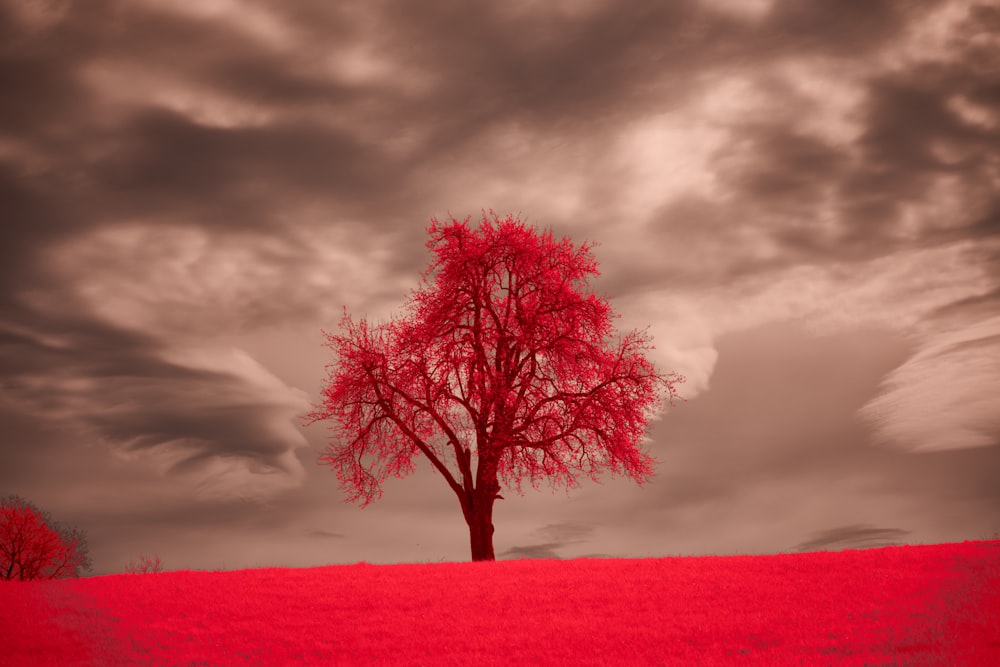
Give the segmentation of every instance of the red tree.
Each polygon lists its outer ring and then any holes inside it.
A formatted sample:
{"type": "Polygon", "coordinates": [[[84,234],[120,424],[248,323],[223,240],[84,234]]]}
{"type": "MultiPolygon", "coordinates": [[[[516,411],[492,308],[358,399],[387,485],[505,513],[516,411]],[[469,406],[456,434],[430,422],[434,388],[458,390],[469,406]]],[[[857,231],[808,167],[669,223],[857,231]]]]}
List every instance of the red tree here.
{"type": "Polygon", "coordinates": [[[472,560],[494,560],[492,514],[502,483],[522,493],[522,480],[527,479],[535,489],[541,479],[571,488],[582,473],[595,480],[601,468],[629,476],[641,484],[652,475],[654,461],[639,449],[648,418],[661,407],[665,395],[672,400],[682,376],[660,374],[644,354],[651,348],[647,334],[636,330],[619,336],[611,323],[615,315],[606,300],[589,292],[589,278],[599,273],[589,245],[575,246],[567,239],[555,240],[550,232],[541,233],[510,216],[502,220],[491,212],[477,229],[453,219],[448,225],[432,219],[427,246],[435,256],[400,317],[378,325],[353,320],[345,310],[338,334],[324,333],[336,357],[322,392],[323,402],[303,418],[307,424],[330,419],[337,435],[319,461],[334,468],[351,501],[362,501],[362,507],[381,495],[381,483],[391,475],[401,477],[414,470],[414,458],[423,453],[456,494],[470,532],[472,560]]]}
{"type": "Polygon", "coordinates": [[[26,580],[77,577],[90,566],[85,535],[79,529],[62,527],[52,522],[48,515],[17,495],[0,498],[0,579],[10,579],[26,580]]]}

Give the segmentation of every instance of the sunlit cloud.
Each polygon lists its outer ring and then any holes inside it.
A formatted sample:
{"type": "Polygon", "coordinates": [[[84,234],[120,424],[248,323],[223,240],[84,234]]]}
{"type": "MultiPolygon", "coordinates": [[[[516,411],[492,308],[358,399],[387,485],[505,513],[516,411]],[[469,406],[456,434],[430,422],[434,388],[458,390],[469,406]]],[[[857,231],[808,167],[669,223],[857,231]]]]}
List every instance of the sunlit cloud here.
{"type": "Polygon", "coordinates": [[[995,395],[985,388],[1000,385],[1000,316],[972,323],[960,329],[924,334],[917,354],[885,378],[881,393],[861,409],[861,414],[875,425],[879,444],[907,451],[919,452],[994,446],[1000,441],[1000,418],[995,395]]]}
{"type": "Polygon", "coordinates": [[[737,19],[753,21],[759,20],[765,16],[775,4],[776,0],[701,0],[701,4],[710,9],[737,19]]]}
{"type": "Polygon", "coordinates": [[[949,109],[955,113],[967,123],[988,130],[995,130],[1000,122],[1000,116],[995,109],[991,109],[962,95],[956,95],[949,98],[946,103],[949,109]]]}
{"type": "Polygon", "coordinates": [[[287,48],[295,44],[296,33],[282,18],[279,13],[260,3],[242,3],[235,0],[142,0],[138,3],[161,12],[166,12],[198,21],[216,23],[228,29],[235,29],[271,48],[287,48]]]}
{"type": "Polygon", "coordinates": [[[168,340],[229,335],[242,329],[289,324],[292,319],[315,318],[325,322],[338,317],[342,307],[374,308],[385,291],[403,293],[405,283],[385,274],[389,251],[342,227],[285,236],[235,233],[222,238],[197,227],[165,224],[155,226],[132,224],[105,228],[51,249],[48,262],[92,313],[119,327],[149,331],[168,340]]]}

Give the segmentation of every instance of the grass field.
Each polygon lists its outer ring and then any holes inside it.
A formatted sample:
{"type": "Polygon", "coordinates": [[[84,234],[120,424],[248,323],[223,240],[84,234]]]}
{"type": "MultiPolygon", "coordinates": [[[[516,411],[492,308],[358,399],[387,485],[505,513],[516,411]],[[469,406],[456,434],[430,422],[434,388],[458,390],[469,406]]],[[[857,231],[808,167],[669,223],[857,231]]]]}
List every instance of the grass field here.
{"type": "Polygon", "coordinates": [[[499,562],[331,566],[302,569],[269,568],[222,572],[182,571],[135,575],[125,574],[45,582],[0,582],[0,664],[7,665],[582,665],[1000,665],[1000,540],[831,552],[753,556],[503,561],[499,562]]]}

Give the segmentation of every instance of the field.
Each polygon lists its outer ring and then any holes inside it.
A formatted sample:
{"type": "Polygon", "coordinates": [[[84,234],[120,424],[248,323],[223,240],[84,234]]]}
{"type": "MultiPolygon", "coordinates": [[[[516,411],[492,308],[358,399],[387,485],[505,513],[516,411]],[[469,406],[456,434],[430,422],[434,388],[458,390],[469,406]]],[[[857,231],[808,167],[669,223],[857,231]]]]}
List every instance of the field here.
{"type": "Polygon", "coordinates": [[[1000,665],[1000,540],[831,552],[753,556],[503,561],[499,562],[331,566],[302,569],[269,568],[222,572],[182,571],[135,575],[125,574],[45,582],[0,582],[0,664],[7,665],[666,665],[1000,665]]]}

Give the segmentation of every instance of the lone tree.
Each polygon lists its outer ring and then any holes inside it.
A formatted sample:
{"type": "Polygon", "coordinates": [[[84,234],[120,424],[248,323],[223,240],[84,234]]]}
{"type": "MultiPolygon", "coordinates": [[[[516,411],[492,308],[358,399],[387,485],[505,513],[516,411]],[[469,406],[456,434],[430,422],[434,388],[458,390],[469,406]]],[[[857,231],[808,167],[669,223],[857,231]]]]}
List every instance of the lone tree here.
{"type": "Polygon", "coordinates": [[[42,511],[16,494],[0,498],[0,579],[32,580],[77,577],[91,568],[85,534],[77,528],[69,528],[53,522],[47,512],[42,511]]]}
{"type": "Polygon", "coordinates": [[[351,502],[366,504],[381,496],[381,483],[391,475],[401,477],[414,470],[416,457],[423,453],[456,494],[470,532],[472,561],[494,560],[492,513],[503,483],[521,493],[524,478],[536,489],[541,479],[572,489],[582,473],[596,481],[601,468],[632,477],[640,485],[652,475],[654,460],[640,449],[647,420],[685,378],[675,374],[661,375],[644,354],[652,347],[647,334],[636,330],[620,336],[611,324],[615,314],[606,300],[589,292],[589,278],[599,273],[589,245],[576,246],[568,239],[557,240],[509,216],[501,220],[491,211],[478,228],[469,226],[469,219],[442,224],[432,218],[427,245],[435,257],[399,316],[379,325],[355,320],[345,311],[338,334],[323,333],[336,356],[322,391],[322,403],[302,418],[306,424],[329,419],[336,434],[319,460],[334,469],[351,502]]]}

